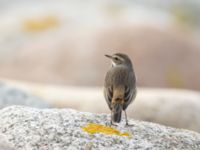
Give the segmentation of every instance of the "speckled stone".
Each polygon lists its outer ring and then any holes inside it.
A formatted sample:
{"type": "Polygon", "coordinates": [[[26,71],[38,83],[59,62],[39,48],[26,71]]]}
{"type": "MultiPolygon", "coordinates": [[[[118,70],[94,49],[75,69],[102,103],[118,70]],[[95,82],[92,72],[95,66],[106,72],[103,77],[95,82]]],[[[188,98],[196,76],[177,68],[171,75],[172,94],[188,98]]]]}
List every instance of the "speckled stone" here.
{"type": "Polygon", "coordinates": [[[109,124],[110,120],[110,116],[105,114],[95,114],[84,112],[80,112],[70,109],[40,109],[18,106],[12,106],[0,110],[0,134],[2,134],[14,145],[16,149],[23,150],[28,149],[39,150],[37,149],[48,150],[62,150],[66,149],[73,150],[91,149],[100,150],[117,150],[115,149],[124,150],[144,150],[142,149],[161,150],[196,150],[200,149],[200,134],[191,131],[172,128],[152,123],[132,120],[129,122],[134,126],[128,127],[125,126],[125,122],[120,123],[116,128],[121,131],[128,131],[131,135],[131,137],[112,135],[107,135],[100,133],[91,135],[83,131],[81,127],[89,123],[109,124]]]}
{"type": "Polygon", "coordinates": [[[0,134],[0,150],[14,150],[14,149],[13,145],[9,142],[8,141],[5,135],[0,134]]]}

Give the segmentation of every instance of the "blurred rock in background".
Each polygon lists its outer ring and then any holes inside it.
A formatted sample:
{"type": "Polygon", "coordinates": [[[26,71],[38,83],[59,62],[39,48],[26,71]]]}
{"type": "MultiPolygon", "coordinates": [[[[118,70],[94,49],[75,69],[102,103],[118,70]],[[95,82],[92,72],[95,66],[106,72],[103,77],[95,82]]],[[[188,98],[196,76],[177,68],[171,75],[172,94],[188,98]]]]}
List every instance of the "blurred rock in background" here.
{"type": "Polygon", "coordinates": [[[22,90],[21,90],[17,88],[13,88],[13,87],[8,85],[4,83],[0,83],[0,109],[8,106],[15,105],[20,105],[33,107],[40,108],[49,108],[50,106],[51,105],[47,103],[49,102],[46,102],[41,98],[37,96],[34,96],[27,92],[27,93],[22,90]]]}
{"type": "Polygon", "coordinates": [[[0,135],[0,146],[1,150],[14,150],[14,147],[12,143],[8,142],[8,140],[6,136],[1,134],[0,135]]]}
{"type": "Polygon", "coordinates": [[[108,1],[104,0],[89,1],[85,2],[78,0],[69,1],[65,0],[59,2],[50,0],[46,1],[33,1],[29,0],[11,1],[1,0],[0,5],[2,9],[0,9],[0,52],[1,56],[0,63],[0,76],[10,78],[49,83],[88,86],[101,86],[103,81],[104,75],[109,66],[109,61],[104,56],[105,53],[123,52],[128,54],[132,58],[136,72],[139,86],[158,87],[167,87],[186,88],[200,90],[200,68],[199,70],[200,58],[199,30],[200,18],[198,14],[200,6],[197,0],[176,2],[172,1],[163,2],[156,0],[150,2],[144,1],[118,1],[112,0],[108,1]]]}

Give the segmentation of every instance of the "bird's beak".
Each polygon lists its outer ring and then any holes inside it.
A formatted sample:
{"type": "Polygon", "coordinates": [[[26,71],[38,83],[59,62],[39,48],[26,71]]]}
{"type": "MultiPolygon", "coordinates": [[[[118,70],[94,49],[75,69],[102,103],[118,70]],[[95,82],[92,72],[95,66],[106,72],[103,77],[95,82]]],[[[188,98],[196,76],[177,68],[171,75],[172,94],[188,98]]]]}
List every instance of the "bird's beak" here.
{"type": "Polygon", "coordinates": [[[105,57],[106,55],[106,57],[111,59],[113,57],[111,56],[106,54],[105,57]]]}

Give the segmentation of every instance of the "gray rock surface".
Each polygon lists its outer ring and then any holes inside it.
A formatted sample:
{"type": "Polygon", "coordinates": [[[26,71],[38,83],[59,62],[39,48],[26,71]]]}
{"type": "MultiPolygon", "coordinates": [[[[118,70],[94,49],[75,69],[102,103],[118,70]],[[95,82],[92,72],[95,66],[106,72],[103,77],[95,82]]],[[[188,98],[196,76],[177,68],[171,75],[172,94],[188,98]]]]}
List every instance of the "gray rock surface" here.
{"type": "Polygon", "coordinates": [[[74,110],[70,109],[40,109],[18,106],[12,106],[0,110],[0,133],[6,136],[9,142],[13,143],[16,149],[31,149],[36,150],[40,149],[45,150],[60,150],[67,149],[71,150],[90,149],[101,149],[112,150],[121,149],[125,150],[132,149],[140,149],[167,150],[171,149],[182,150],[200,150],[200,134],[190,131],[172,128],[152,123],[130,120],[130,123],[134,125],[131,127],[125,127],[124,121],[115,128],[121,131],[128,131],[131,135],[131,137],[120,136],[116,135],[108,135],[101,133],[91,135],[80,128],[88,123],[108,124],[110,121],[110,115],[102,114],[95,114],[83,112],[78,112],[74,110]]]}
{"type": "Polygon", "coordinates": [[[0,83],[0,109],[11,105],[21,105],[34,107],[41,108],[47,108],[51,106],[46,102],[40,98],[36,96],[33,96],[24,92],[24,91],[14,88],[3,83],[0,83]]]}
{"type": "Polygon", "coordinates": [[[8,142],[8,141],[5,136],[0,134],[0,150],[14,150],[14,148],[12,144],[8,142]]]}

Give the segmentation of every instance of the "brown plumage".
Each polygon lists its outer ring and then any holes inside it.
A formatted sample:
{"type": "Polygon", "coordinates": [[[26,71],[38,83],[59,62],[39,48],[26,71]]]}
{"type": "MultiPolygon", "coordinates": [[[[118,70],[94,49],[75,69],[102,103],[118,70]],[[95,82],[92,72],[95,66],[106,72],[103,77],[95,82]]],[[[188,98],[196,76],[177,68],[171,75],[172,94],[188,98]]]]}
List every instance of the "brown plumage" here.
{"type": "Polygon", "coordinates": [[[109,58],[110,58],[112,62],[112,66],[107,73],[105,78],[104,87],[104,95],[107,103],[111,111],[111,124],[114,122],[120,122],[121,120],[122,111],[124,111],[125,113],[126,120],[126,124],[128,124],[127,115],[126,116],[126,110],[128,106],[134,99],[136,95],[136,80],[134,72],[132,67],[132,63],[128,56],[124,54],[118,53],[111,56],[107,55],[104,55],[109,58]]]}

